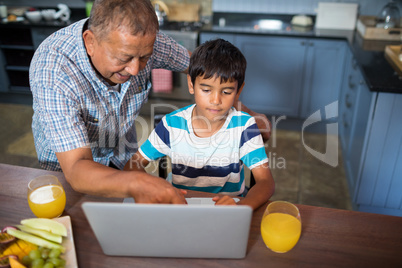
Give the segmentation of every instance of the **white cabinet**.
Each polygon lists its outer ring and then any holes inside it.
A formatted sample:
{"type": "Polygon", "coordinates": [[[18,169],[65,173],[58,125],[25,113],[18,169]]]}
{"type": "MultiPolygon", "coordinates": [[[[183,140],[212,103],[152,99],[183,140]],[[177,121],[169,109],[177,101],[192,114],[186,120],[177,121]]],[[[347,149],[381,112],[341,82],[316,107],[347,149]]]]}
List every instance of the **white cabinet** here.
{"type": "MultiPolygon", "coordinates": [[[[356,186],[356,190],[352,200],[356,205],[358,210],[368,212],[402,216],[402,128],[400,114],[402,110],[402,94],[382,93],[375,93],[376,98],[369,114],[372,121],[367,130],[364,144],[365,150],[362,155],[363,159],[360,165],[361,169],[356,186]]],[[[355,157],[351,154],[351,158],[355,157]]]]}

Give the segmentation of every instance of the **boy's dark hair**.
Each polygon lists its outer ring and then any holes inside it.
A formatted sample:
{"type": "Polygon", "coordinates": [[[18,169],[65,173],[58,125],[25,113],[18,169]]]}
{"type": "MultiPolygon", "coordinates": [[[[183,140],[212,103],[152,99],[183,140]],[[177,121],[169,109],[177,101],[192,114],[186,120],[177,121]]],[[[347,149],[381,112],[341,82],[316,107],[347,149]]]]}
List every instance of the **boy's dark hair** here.
{"type": "Polygon", "coordinates": [[[188,72],[194,85],[197,76],[204,76],[205,79],[213,78],[215,76],[221,79],[221,83],[224,82],[236,80],[238,81],[238,88],[243,84],[245,77],[245,72],[247,63],[245,58],[239,49],[229,42],[222,39],[217,39],[213,40],[207,41],[195,49],[191,56],[189,68],[188,72]]]}

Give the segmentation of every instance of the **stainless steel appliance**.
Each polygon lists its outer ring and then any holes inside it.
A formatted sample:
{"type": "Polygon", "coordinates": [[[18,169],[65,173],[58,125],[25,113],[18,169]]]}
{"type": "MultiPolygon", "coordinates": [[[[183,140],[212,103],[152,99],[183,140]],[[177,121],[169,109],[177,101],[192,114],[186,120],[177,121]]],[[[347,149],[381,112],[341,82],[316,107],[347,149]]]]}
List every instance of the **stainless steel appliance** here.
{"type": "MultiPolygon", "coordinates": [[[[152,91],[149,96],[148,101],[141,110],[141,114],[154,116],[156,114],[164,114],[169,113],[179,108],[184,107],[193,103],[193,99],[192,95],[188,93],[187,79],[185,74],[174,72],[173,75],[173,88],[171,93],[156,93],[152,91]]],[[[190,51],[192,51],[198,46],[198,29],[203,25],[199,23],[171,22],[166,24],[160,29],[165,33],[171,37],[190,51]]]]}

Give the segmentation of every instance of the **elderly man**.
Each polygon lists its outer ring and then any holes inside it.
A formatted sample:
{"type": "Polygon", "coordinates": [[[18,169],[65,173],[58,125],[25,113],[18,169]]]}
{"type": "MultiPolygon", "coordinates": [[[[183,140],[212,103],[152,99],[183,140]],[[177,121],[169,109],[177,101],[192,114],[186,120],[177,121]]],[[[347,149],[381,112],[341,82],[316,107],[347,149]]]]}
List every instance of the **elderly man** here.
{"type": "Polygon", "coordinates": [[[152,69],[161,68],[185,73],[189,63],[190,52],[159,30],[157,18],[149,0],[96,0],[89,19],[84,19],[58,31],[47,38],[36,51],[31,63],[30,72],[30,84],[33,96],[34,113],[32,126],[38,158],[42,168],[50,170],[62,170],[67,180],[76,191],[89,194],[110,197],[134,197],[136,202],[157,203],[185,203],[184,191],[176,189],[165,180],[145,173],[123,170],[125,165],[138,148],[134,122],[151,89],[150,76],[152,69]]]}

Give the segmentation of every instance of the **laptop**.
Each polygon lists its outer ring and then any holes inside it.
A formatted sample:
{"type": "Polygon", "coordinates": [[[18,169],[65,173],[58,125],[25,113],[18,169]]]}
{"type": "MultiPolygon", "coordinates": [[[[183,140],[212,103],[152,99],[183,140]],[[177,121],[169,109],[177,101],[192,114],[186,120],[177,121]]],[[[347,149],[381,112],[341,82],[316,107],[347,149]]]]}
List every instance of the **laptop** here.
{"type": "Polygon", "coordinates": [[[211,198],[187,198],[188,205],[152,204],[135,204],[133,199],[125,199],[123,203],[95,202],[83,202],[82,208],[96,237],[100,244],[104,254],[114,256],[170,257],[181,258],[231,258],[240,259],[246,256],[247,247],[252,214],[252,209],[248,206],[215,206],[211,198]]]}

